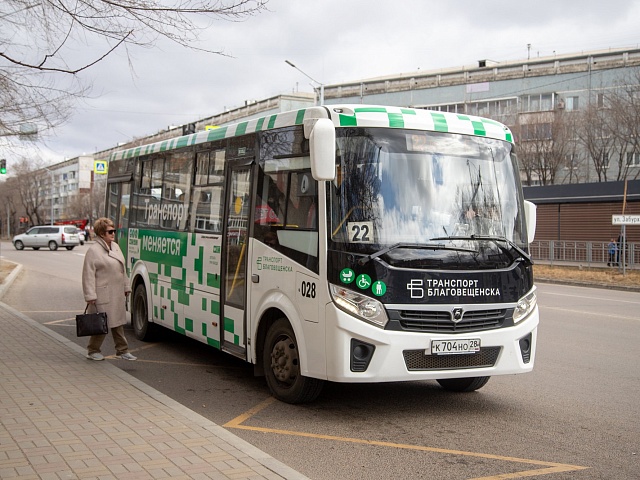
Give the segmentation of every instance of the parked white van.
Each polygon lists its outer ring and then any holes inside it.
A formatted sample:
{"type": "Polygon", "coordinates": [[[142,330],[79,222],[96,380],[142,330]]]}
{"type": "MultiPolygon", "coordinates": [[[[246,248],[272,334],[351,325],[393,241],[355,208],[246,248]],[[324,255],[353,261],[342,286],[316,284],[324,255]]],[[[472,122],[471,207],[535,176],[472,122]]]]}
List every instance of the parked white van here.
{"type": "Polygon", "coordinates": [[[26,246],[37,250],[42,247],[47,247],[51,250],[56,250],[60,247],[64,247],[68,250],[72,250],[76,246],[80,245],[80,239],[75,226],[71,225],[50,225],[48,226],[35,226],[31,228],[26,232],[22,234],[14,236],[12,241],[14,246],[17,250],[23,250],[26,246]]]}

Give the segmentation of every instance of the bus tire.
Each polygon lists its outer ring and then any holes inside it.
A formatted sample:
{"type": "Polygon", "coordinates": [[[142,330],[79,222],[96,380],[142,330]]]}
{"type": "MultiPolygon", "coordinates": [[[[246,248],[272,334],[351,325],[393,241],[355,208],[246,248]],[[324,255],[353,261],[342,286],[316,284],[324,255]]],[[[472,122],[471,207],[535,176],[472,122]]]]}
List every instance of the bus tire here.
{"type": "Polygon", "coordinates": [[[454,378],[452,379],[440,379],[436,381],[446,390],[454,392],[471,392],[480,389],[489,381],[490,376],[484,377],[454,378]]]}
{"type": "Polygon", "coordinates": [[[141,284],[135,288],[132,300],[131,317],[131,321],[135,336],[142,341],[149,341],[153,340],[155,335],[157,326],[149,322],[148,317],[148,305],[145,285],[141,284]]]}
{"type": "Polygon", "coordinates": [[[315,378],[305,377],[300,374],[300,369],[298,347],[294,332],[286,318],[281,318],[272,323],[267,332],[263,352],[263,363],[267,383],[273,396],[286,403],[295,404],[311,402],[317,398],[324,385],[324,381],[315,378]]]}

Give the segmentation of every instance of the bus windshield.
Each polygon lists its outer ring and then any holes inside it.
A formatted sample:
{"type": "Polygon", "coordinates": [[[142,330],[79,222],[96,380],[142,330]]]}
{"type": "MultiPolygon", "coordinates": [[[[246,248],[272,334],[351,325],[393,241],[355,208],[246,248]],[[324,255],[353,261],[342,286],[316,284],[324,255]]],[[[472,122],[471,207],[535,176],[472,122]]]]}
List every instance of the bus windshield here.
{"type": "Polygon", "coordinates": [[[329,186],[330,248],[368,255],[384,251],[383,259],[390,263],[411,266],[458,268],[504,268],[523,255],[528,248],[522,198],[515,155],[509,142],[489,138],[445,133],[408,130],[368,128],[343,128],[336,131],[337,177],[329,186]]]}

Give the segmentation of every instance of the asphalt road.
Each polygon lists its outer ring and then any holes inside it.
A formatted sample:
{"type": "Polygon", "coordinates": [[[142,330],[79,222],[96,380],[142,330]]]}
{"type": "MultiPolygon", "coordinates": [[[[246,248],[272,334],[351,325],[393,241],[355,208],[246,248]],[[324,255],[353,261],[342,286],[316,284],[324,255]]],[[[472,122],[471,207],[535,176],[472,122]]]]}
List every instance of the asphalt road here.
{"type": "MultiPolygon", "coordinates": [[[[141,343],[128,331],[131,350],[140,358],[136,363],[109,359],[124,370],[315,480],[405,479],[414,478],[461,479],[533,478],[538,479],[640,479],[640,293],[546,284],[539,284],[538,299],[541,315],[536,364],[533,374],[494,378],[480,391],[468,394],[445,393],[434,381],[370,385],[328,384],[319,399],[310,405],[294,406],[272,400],[263,379],[254,377],[252,365],[170,332],[158,343],[141,343]]],[[[74,338],[74,315],[84,309],[80,276],[85,246],[69,251],[14,251],[7,242],[2,244],[1,257],[23,264],[23,270],[1,300],[83,346],[87,340],[74,338]]],[[[112,339],[106,340],[103,354],[113,355],[112,339]]]]}

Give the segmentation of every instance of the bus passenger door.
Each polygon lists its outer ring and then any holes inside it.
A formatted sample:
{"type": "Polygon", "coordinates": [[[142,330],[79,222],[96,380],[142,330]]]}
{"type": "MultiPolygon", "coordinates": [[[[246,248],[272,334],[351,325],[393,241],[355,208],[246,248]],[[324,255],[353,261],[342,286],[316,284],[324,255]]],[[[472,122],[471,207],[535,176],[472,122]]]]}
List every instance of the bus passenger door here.
{"type": "Polygon", "coordinates": [[[224,300],[221,307],[220,338],[221,349],[246,360],[246,334],[247,262],[249,243],[250,198],[251,192],[252,166],[244,164],[236,167],[231,167],[231,172],[227,179],[228,183],[226,187],[227,196],[226,201],[225,226],[223,250],[224,257],[221,286],[224,300]]]}

